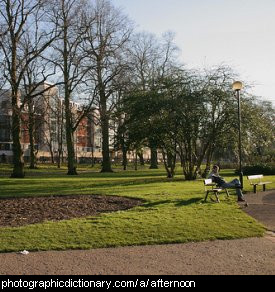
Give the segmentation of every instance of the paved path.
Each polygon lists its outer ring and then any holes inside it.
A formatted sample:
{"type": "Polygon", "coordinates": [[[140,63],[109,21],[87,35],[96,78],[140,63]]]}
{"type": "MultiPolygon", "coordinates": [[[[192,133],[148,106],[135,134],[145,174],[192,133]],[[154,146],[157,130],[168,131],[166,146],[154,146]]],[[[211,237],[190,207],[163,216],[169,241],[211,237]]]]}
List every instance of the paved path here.
{"type": "Polygon", "coordinates": [[[248,207],[243,209],[246,212],[251,216],[255,218],[259,221],[263,223],[269,230],[274,232],[275,234],[275,191],[271,189],[271,191],[264,192],[260,192],[256,194],[252,193],[250,193],[246,195],[246,199],[249,205],[248,207]]]}
{"type": "MultiPolygon", "coordinates": [[[[266,274],[275,275],[275,237],[273,232],[269,232],[264,238],[254,238],[237,240],[205,242],[171,245],[114,248],[106,249],[97,249],[85,251],[43,252],[31,253],[26,256],[14,253],[0,254],[0,274],[24,274],[59,275],[63,274],[70,275],[85,275],[105,274],[109,275],[114,274],[118,275],[145,274],[159,275],[176,274],[186,275],[197,274],[248,274],[252,275],[259,274],[266,274]]],[[[270,191],[265,193],[251,194],[246,195],[249,206],[243,209],[266,225],[271,231],[275,231],[275,191],[270,191]]]]}
{"type": "Polygon", "coordinates": [[[172,245],[152,246],[131,247],[104,249],[98,249],[86,251],[44,252],[31,253],[25,256],[13,253],[0,255],[0,274],[13,274],[72,275],[136,275],[141,274],[162,275],[177,274],[182,275],[199,274],[275,274],[275,242],[267,238],[252,238],[250,239],[193,243],[172,245]]]}

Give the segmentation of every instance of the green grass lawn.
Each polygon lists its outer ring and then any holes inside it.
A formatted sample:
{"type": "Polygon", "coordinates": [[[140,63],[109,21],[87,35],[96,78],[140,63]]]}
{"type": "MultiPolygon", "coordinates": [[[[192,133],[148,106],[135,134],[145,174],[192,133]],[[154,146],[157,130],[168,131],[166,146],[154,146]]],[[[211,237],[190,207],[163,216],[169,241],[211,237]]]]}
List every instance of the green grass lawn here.
{"type": "MultiPolygon", "coordinates": [[[[229,200],[222,194],[220,204],[203,202],[204,192],[202,181],[188,182],[183,180],[182,175],[178,175],[174,180],[167,180],[164,169],[154,170],[143,169],[136,171],[120,171],[110,174],[100,174],[97,169],[86,167],[79,168],[79,175],[75,177],[67,177],[65,167],[59,170],[53,167],[41,167],[37,170],[26,170],[26,179],[8,179],[9,166],[0,166],[0,197],[11,197],[57,195],[97,194],[124,196],[143,199],[143,205],[130,210],[104,214],[99,216],[55,222],[47,222],[22,227],[8,228],[0,227],[0,252],[26,250],[32,251],[46,250],[84,249],[133,245],[176,243],[222,239],[228,239],[261,236],[266,232],[263,226],[241,210],[236,202],[236,196],[232,195],[229,200]]],[[[228,179],[235,177],[232,171],[228,170],[222,174],[228,179]]],[[[267,178],[275,183],[275,176],[267,178]]],[[[246,181],[246,189],[250,188],[246,181]]]]}

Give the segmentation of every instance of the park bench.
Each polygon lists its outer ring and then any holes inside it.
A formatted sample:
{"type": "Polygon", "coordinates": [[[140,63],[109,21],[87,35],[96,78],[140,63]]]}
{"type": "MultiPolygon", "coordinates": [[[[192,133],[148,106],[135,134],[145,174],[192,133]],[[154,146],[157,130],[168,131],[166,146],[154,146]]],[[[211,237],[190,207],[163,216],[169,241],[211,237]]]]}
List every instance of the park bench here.
{"type": "Polygon", "coordinates": [[[257,193],[257,187],[258,185],[262,185],[263,187],[263,191],[267,190],[266,189],[266,184],[269,184],[273,182],[263,181],[264,176],[262,175],[252,175],[247,177],[250,183],[250,185],[253,185],[253,189],[254,193],[257,193]]]}
{"type": "MultiPolygon", "coordinates": [[[[216,198],[216,202],[220,203],[219,197],[219,193],[222,192],[226,192],[227,196],[228,197],[229,197],[229,193],[227,189],[224,189],[219,187],[214,183],[213,183],[212,179],[205,179],[204,182],[205,193],[205,197],[204,201],[206,202],[209,194],[212,193],[214,194],[216,198]]],[[[210,198],[211,200],[213,199],[211,198],[210,198]]]]}

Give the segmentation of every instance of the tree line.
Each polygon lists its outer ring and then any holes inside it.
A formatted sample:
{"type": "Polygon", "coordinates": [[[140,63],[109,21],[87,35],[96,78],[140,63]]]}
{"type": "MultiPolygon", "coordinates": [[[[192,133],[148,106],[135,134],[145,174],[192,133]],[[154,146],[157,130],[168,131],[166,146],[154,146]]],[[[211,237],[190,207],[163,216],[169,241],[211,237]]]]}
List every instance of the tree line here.
{"type": "MultiPolygon", "coordinates": [[[[206,177],[213,159],[221,159],[238,162],[238,117],[237,100],[232,91],[232,82],[236,77],[230,68],[222,66],[203,72],[192,72],[177,68],[173,68],[167,76],[160,76],[158,80],[150,90],[135,89],[124,96],[121,110],[123,118],[118,131],[118,147],[124,151],[134,150],[138,152],[145,145],[160,152],[167,172],[167,177],[172,178],[175,174],[176,162],[180,160],[184,177],[188,180],[193,180],[200,176],[206,177]]],[[[270,102],[260,102],[245,92],[242,97],[242,142],[244,157],[247,163],[274,162],[274,109],[270,102]]],[[[157,155],[152,155],[151,168],[157,168],[157,155]]],[[[124,166],[128,162],[124,161],[124,166]]]]}
{"type": "MultiPolygon", "coordinates": [[[[174,177],[176,160],[180,158],[186,179],[194,179],[201,170],[202,161],[206,160],[207,170],[215,152],[225,156],[236,152],[236,122],[236,102],[230,86],[237,75],[228,67],[222,66],[203,71],[187,70],[178,60],[179,51],[174,42],[174,36],[172,32],[164,33],[161,37],[145,32],[136,32],[132,21],[108,0],[0,0],[0,86],[11,88],[13,163],[12,177],[24,177],[24,167],[23,154],[20,142],[20,126],[23,109],[29,107],[30,132],[34,131],[32,124],[33,115],[31,111],[34,99],[57,85],[64,97],[64,109],[68,167],[68,175],[77,175],[77,166],[75,158],[74,133],[84,117],[93,110],[97,109],[102,132],[102,172],[112,172],[109,145],[109,131],[111,118],[118,125],[116,133],[116,149],[122,151],[124,169],[127,164],[127,151],[133,151],[142,156],[142,150],[145,145],[151,149],[151,168],[157,167],[157,151],[161,151],[168,177],[174,177]],[[72,114],[71,103],[77,100],[83,103],[81,113],[76,117],[72,114]],[[47,80],[53,84],[46,89],[41,90],[41,85],[47,80]],[[22,100],[19,91],[23,89],[25,94],[22,100]]],[[[266,102],[256,102],[252,96],[245,94],[243,98],[243,122],[245,150],[248,157],[255,153],[261,156],[274,144],[274,110],[271,104],[266,102]]]]}

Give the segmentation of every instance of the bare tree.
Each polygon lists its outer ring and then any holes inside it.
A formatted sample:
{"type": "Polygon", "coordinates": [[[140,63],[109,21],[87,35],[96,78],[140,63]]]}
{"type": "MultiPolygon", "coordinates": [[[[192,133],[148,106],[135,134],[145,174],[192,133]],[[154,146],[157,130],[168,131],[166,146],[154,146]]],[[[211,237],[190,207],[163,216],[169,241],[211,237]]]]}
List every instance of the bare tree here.
{"type": "MultiPolygon", "coordinates": [[[[46,82],[51,76],[55,74],[55,68],[51,68],[51,63],[45,61],[42,57],[36,59],[28,65],[28,66],[23,77],[23,85],[22,100],[21,110],[27,106],[28,120],[28,126],[30,145],[29,152],[30,150],[30,169],[36,168],[36,157],[37,149],[35,149],[35,133],[41,128],[44,118],[47,114],[48,107],[43,106],[48,104],[50,99],[56,99],[55,95],[52,95],[52,91],[57,87],[58,83],[54,83],[50,84],[46,82]],[[40,101],[40,105],[36,104],[40,101]]],[[[24,48],[27,55],[30,47],[28,42],[26,43],[24,48]]]]}
{"type": "Polygon", "coordinates": [[[64,134],[65,125],[64,120],[65,120],[64,113],[64,100],[58,96],[57,95],[53,101],[49,99],[46,100],[47,106],[47,111],[50,112],[50,116],[45,114],[44,119],[46,126],[46,143],[50,151],[52,163],[57,163],[57,167],[60,168],[63,161],[64,153],[64,149],[63,149],[65,142],[66,138],[64,134]]]}
{"type": "Polygon", "coordinates": [[[61,35],[59,40],[53,45],[54,54],[51,60],[59,69],[63,83],[65,120],[66,128],[65,126],[68,161],[68,175],[77,175],[74,142],[74,134],[80,122],[90,110],[93,103],[92,98],[88,98],[88,102],[82,108],[80,112],[73,105],[73,98],[80,92],[79,88],[86,82],[86,76],[89,69],[86,62],[87,55],[83,49],[83,40],[85,39],[88,27],[85,21],[84,11],[88,9],[87,1],[83,0],[60,0],[54,1],[52,10],[53,14],[52,21],[57,23],[59,31],[61,35]]]}
{"type": "Polygon", "coordinates": [[[43,0],[28,0],[24,1],[6,0],[0,0],[0,11],[1,35],[0,47],[1,51],[4,56],[4,77],[11,89],[12,119],[13,156],[13,171],[11,176],[15,178],[20,178],[24,177],[24,166],[23,155],[20,140],[20,116],[22,107],[20,105],[20,90],[26,72],[32,62],[41,56],[41,55],[49,46],[55,37],[55,30],[47,26],[47,30],[43,29],[42,18],[45,17],[45,9],[47,1],[43,0]],[[24,44],[28,37],[30,41],[36,39],[35,45],[29,47],[28,54],[23,48],[23,42],[24,44]]]}
{"type": "Polygon", "coordinates": [[[129,41],[132,31],[132,27],[127,17],[118,10],[107,0],[97,0],[92,8],[90,14],[86,17],[91,20],[85,44],[86,50],[89,56],[91,67],[89,73],[91,89],[97,88],[97,93],[96,104],[100,114],[100,122],[102,130],[102,153],[103,157],[102,168],[102,172],[112,172],[110,156],[109,141],[109,129],[110,115],[116,103],[116,99],[114,94],[116,90],[116,78],[125,71],[128,67],[125,56],[125,50],[126,46],[129,41]]]}

